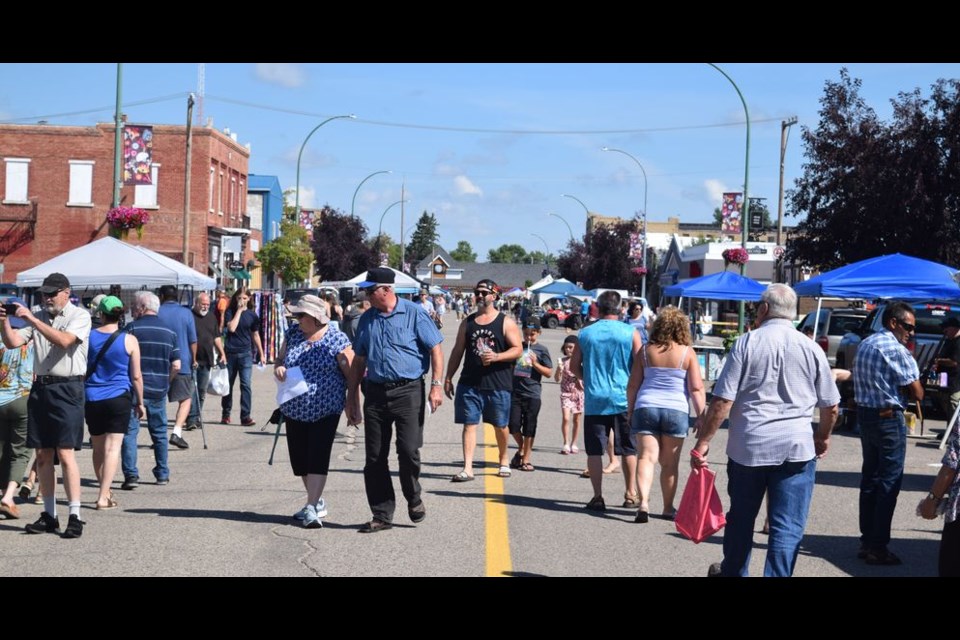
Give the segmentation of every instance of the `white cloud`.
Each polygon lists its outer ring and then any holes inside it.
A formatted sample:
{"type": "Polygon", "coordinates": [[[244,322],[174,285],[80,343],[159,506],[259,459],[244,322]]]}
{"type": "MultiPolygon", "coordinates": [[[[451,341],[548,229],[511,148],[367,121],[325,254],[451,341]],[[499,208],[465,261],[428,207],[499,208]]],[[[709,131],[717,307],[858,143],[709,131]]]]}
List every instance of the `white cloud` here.
{"type": "Polygon", "coordinates": [[[305,75],[301,68],[297,65],[285,63],[259,63],[255,65],[255,75],[259,80],[287,88],[295,88],[303,85],[306,79],[305,75]]]}
{"type": "Polygon", "coordinates": [[[472,182],[465,175],[459,175],[454,178],[454,189],[457,195],[473,195],[482,196],[483,194],[482,190],[472,182]]]}
{"type": "Polygon", "coordinates": [[[433,173],[438,176],[457,176],[461,170],[453,165],[442,162],[439,162],[434,165],[433,173]]]}
{"type": "Polygon", "coordinates": [[[715,179],[707,179],[703,185],[706,197],[708,198],[709,202],[714,203],[714,206],[719,207],[722,202],[722,193],[731,191],[720,181],[715,179]]]}
{"type": "MultiPolygon", "coordinates": [[[[299,204],[301,208],[316,208],[316,189],[301,184],[300,191],[299,204]]],[[[293,199],[297,198],[295,193],[291,195],[293,199]]],[[[294,187],[294,193],[296,190],[294,187]]]]}

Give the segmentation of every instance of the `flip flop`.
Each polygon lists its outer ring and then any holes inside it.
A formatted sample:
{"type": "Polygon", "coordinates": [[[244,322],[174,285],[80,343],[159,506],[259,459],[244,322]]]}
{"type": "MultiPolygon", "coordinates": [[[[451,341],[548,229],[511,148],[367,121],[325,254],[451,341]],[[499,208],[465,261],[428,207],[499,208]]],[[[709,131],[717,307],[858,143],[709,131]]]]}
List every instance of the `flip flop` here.
{"type": "Polygon", "coordinates": [[[452,477],[451,481],[457,483],[469,482],[474,480],[474,476],[469,475],[462,471],[452,477]]]}
{"type": "Polygon", "coordinates": [[[531,472],[535,470],[535,467],[530,463],[529,462],[521,464],[520,469],[522,471],[527,472],[531,472]]]}
{"type": "Polygon", "coordinates": [[[588,478],[590,477],[590,473],[589,470],[585,470],[578,476],[581,478],[588,478]]]}
{"type": "Polygon", "coordinates": [[[498,471],[497,476],[501,478],[508,478],[512,476],[509,466],[500,466],[498,471]]]}
{"type": "Polygon", "coordinates": [[[118,508],[118,503],[111,496],[108,500],[107,505],[101,505],[97,502],[95,506],[96,510],[110,510],[118,508]]]}

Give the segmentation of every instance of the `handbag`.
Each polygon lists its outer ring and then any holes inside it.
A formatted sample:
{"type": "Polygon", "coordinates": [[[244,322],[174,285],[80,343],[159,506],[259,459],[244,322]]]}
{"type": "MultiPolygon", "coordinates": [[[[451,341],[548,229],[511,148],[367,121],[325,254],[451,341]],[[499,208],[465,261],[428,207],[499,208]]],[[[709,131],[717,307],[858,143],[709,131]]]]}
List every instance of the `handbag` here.
{"type": "Polygon", "coordinates": [[[207,386],[207,393],[212,395],[223,396],[229,395],[230,390],[228,369],[224,366],[220,366],[212,369],[210,373],[210,377],[207,386]]]}
{"type": "MultiPolygon", "coordinates": [[[[677,531],[697,544],[705,540],[725,526],[726,522],[720,498],[715,486],[716,473],[706,467],[693,469],[687,481],[675,519],[675,524],[677,531]]],[[[690,455],[702,459],[699,453],[694,450],[690,455]]]]}

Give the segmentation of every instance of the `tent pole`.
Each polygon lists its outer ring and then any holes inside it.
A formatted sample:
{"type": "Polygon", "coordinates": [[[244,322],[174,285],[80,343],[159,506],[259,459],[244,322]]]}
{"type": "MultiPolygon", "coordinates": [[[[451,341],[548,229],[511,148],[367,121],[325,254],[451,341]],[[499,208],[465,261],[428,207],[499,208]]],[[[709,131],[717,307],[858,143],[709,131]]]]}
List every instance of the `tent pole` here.
{"type": "Polygon", "coordinates": [[[814,324],[814,338],[815,340],[818,332],[819,318],[822,302],[822,298],[818,296],[817,301],[817,306],[815,319],[814,324]]]}

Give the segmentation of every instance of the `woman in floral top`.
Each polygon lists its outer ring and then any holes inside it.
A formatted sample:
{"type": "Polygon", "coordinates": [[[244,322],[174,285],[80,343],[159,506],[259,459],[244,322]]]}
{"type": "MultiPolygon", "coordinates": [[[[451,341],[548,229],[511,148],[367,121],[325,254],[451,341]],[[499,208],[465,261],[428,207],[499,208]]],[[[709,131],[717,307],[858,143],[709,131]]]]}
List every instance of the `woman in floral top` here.
{"type": "Polygon", "coordinates": [[[275,364],[275,377],[280,381],[286,381],[288,369],[298,367],[307,386],[306,392],[282,403],[280,408],[286,422],[287,442],[293,474],[302,478],[307,494],[307,504],[293,517],[303,521],[303,526],[309,528],[322,528],[321,520],[327,513],[325,502],[321,496],[326,482],[334,438],[339,420],[345,406],[346,380],[353,358],[353,352],[349,338],[331,324],[327,303],[317,296],[305,295],[290,310],[299,323],[288,330],[275,364]]]}
{"type": "MultiPolygon", "coordinates": [[[[26,446],[27,428],[27,400],[33,383],[34,347],[31,341],[17,348],[7,349],[0,343],[0,513],[6,518],[20,518],[19,508],[13,499],[18,483],[23,476],[33,451],[26,446]]],[[[9,314],[8,321],[13,329],[25,327],[27,322],[9,314]]],[[[24,305],[22,300],[15,298],[4,302],[15,302],[24,305]]]]}
{"type": "Polygon", "coordinates": [[[940,577],[960,577],[960,512],[960,475],[957,470],[960,465],[960,431],[955,425],[948,441],[941,468],[930,491],[917,507],[918,514],[927,519],[933,519],[939,514],[944,514],[945,522],[942,534],[938,565],[940,577]]]}

